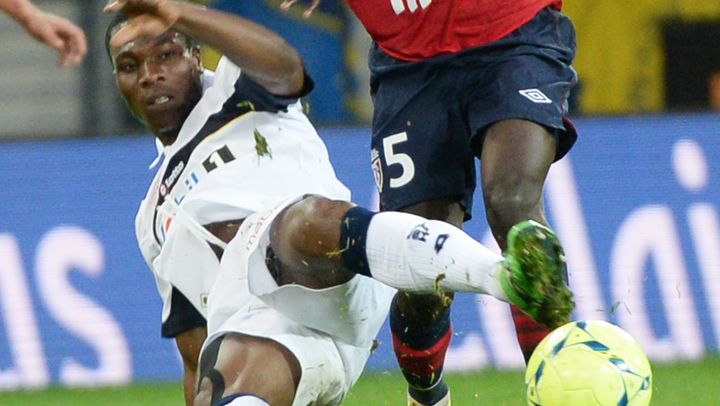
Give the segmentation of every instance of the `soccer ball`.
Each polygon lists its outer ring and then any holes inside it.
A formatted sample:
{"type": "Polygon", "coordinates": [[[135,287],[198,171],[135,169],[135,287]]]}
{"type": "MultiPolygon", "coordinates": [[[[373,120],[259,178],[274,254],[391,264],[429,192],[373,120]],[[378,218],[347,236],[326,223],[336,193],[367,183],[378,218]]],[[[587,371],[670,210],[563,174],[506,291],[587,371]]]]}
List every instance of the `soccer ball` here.
{"type": "Polygon", "coordinates": [[[651,369],[647,356],[631,336],[619,327],[601,320],[586,320],[572,322],[556,329],[543,339],[534,352],[529,361],[525,376],[528,406],[649,406],[652,390],[651,369]]]}

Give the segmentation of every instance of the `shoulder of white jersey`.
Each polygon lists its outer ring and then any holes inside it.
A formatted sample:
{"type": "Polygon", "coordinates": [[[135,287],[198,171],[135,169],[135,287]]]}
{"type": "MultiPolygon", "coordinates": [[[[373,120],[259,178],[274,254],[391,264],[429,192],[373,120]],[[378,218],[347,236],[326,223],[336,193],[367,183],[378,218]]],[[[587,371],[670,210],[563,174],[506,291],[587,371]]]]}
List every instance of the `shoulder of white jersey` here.
{"type": "Polygon", "coordinates": [[[214,75],[213,82],[218,81],[218,86],[229,87],[234,85],[235,91],[247,91],[248,100],[254,103],[258,97],[259,104],[255,106],[254,111],[264,111],[275,112],[287,110],[287,106],[298,104],[301,98],[306,96],[314,89],[314,80],[304,71],[304,80],[303,87],[298,94],[290,96],[276,95],[271,93],[247,75],[242,73],[242,69],[225,56],[222,56],[217,65],[214,75]]]}
{"type": "Polygon", "coordinates": [[[185,162],[198,144],[232,121],[246,114],[259,112],[272,113],[288,112],[290,109],[295,114],[301,113],[296,106],[300,98],[274,95],[249,77],[241,74],[241,69],[224,56],[218,64],[213,80],[212,86],[206,90],[198,104],[188,117],[183,125],[177,141],[169,150],[169,155],[160,170],[165,172],[161,183],[169,190],[174,185],[173,181],[168,182],[168,178],[178,179],[177,173],[173,174],[177,169],[180,162],[185,162]]]}

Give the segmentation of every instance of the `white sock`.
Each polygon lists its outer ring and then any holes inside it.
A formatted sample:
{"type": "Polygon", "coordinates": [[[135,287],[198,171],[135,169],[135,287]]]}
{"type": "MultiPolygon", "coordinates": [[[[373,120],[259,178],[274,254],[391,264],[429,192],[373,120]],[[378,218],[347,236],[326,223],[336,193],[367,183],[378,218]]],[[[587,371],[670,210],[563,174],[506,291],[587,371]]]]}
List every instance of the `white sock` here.
{"type": "Polygon", "coordinates": [[[366,251],[369,268],[373,278],[397,289],[408,291],[431,292],[439,287],[447,291],[489,294],[498,299],[507,301],[498,279],[502,266],[503,257],[478,242],[460,229],[442,221],[430,220],[410,214],[397,212],[381,212],[372,217],[367,232],[366,251]]]}

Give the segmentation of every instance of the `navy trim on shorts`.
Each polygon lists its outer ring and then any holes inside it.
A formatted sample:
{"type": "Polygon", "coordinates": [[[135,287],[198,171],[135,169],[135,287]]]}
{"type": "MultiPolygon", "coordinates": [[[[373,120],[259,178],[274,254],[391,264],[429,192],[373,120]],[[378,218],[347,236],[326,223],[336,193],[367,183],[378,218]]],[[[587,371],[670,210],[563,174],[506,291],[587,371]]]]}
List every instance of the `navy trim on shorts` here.
{"type": "Polygon", "coordinates": [[[205,318],[200,313],[184,295],[176,288],[172,286],[172,293],[170,305],[170,314],[166,320],[162,323],[161,336],[165,338],[173,338],[187,331],[200,327],[205,327],[207,322],[205,318]]]}

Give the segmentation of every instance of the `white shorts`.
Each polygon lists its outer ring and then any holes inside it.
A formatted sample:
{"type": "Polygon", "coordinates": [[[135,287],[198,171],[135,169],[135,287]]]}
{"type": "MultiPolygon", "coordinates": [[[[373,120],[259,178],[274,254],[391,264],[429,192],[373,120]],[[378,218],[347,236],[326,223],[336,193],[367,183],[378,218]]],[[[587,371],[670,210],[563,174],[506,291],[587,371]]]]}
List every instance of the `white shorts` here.
{"type": "Polygon", "coordinates": [[[324,404],[337,405],[360,376],[369,355],[374,340],[385,319],[395,290],[369,278],[358,276],[339,286],[316,290],[297,285],[278,286],[265,265],[265,255],[269,242],[269,229],[273,219],[286,207],[299,199],[287,199],[268,210],[251,215],[243,223],[235,238],[228,245],[221,261],[219,275],[209,297],[208,308],[208,343],[223,334],[233,332],[269,338],[285,346],[296,356],[302,368],[302,375],[293,405],[324,404]]]}

